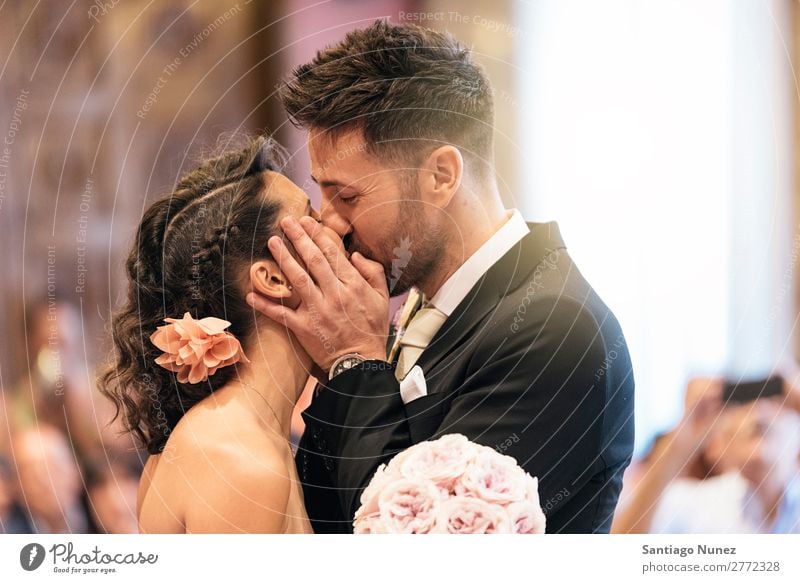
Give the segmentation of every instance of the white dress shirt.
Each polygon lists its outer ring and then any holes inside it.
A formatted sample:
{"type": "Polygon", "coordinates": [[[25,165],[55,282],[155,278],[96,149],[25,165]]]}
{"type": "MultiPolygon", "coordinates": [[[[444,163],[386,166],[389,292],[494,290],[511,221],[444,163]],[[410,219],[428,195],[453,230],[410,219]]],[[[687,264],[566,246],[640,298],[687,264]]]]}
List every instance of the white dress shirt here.
{"type": "MultiPolygon", "coordinates": [[[[459,267],[442,285],[428,302],[427,307],[434,307],[449,317],[484,274],[521,240],[529,233],[529,228],[521,214],[517,209],[508,210],[508,220],[459,267]]],[[[423,372],[419,365],[415,365],[400,384],[401,399],[406,404],[415,399],[427,395],[427,389],[423,372]]]]}
{"type": "Polygon", "coordinates": [[[442,285],[429,301],[429,305],[437,308],[449,317],[464,298],[485,273],[512,248],[529,233],[529,229],[519,210],[513,209],[508,212],[508,219],[503,226],[469,257],[442,285]]]}

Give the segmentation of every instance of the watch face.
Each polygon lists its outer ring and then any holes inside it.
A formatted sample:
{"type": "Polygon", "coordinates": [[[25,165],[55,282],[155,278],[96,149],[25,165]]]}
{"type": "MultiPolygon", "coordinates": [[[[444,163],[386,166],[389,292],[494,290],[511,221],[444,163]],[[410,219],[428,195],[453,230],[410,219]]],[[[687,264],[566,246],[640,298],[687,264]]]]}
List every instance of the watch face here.
{"type": "Polygon", "coordinates": [[[357,365],[360,361],[356,358],[350,358],[341,362],[339,367],[336,367],[341,371],[347,370],[357,365]]]}
{"type": "Polygon", "coordinates": [[[344,358],[336,364],[331,370],[330,377],[331,379],[337,375],[365,361],[366,360],[357,356],[352,356],[344,358]]]}

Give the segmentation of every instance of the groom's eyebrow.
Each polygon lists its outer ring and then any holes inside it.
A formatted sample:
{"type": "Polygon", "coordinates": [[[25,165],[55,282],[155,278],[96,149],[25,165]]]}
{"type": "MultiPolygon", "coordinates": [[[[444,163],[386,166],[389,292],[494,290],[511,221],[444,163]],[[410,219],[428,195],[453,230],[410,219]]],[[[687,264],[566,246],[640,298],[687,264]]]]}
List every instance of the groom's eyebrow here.
{"type": "Polygon", "coordinates": [[[310,176],[313,181],[321,187],[326,187],[343,186],[343,183],[335,180],[325,180],[319,181],[312,173],[310,176]]]}

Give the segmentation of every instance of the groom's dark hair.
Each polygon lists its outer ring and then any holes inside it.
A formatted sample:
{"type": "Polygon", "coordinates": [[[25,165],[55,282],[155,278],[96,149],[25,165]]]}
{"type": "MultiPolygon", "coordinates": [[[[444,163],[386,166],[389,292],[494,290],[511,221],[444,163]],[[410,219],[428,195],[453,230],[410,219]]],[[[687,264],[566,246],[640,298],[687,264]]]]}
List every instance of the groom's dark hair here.
{"type": "Polygon", "coordinates": [[[394,25],[380,19],[368,27],[350,32],[340,43],[318,52],[312,61],[295,69],[290,78],[279,88],[279,94],[292,122],[299,127],[322,130],[332,138],[352,130],[362,130],[369,151],[380,158],[402,164],[414,163],[440,145],[450,144],[459,148],[464,156],[473,159],[473,170],[481,174],[492,165],[493,133],[493,103],[491,86],[482,70],[471,58],[470,51],[448,33],[411,25],[394,25]]]}

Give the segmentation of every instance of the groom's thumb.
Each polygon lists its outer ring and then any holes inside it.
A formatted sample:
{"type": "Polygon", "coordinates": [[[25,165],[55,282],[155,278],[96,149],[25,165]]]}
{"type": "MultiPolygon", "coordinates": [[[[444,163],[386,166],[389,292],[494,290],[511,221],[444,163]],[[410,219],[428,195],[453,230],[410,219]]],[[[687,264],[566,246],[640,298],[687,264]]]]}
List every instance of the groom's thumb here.
{"type": "Polygon", "coordinates": [[[388,297],[388,290],[383,266],[379,263],[366,258],[358,252],[354,252],[351,256],[351,260],[353,264],[362,276],[369,284],[375,290],[388,297]]]}

